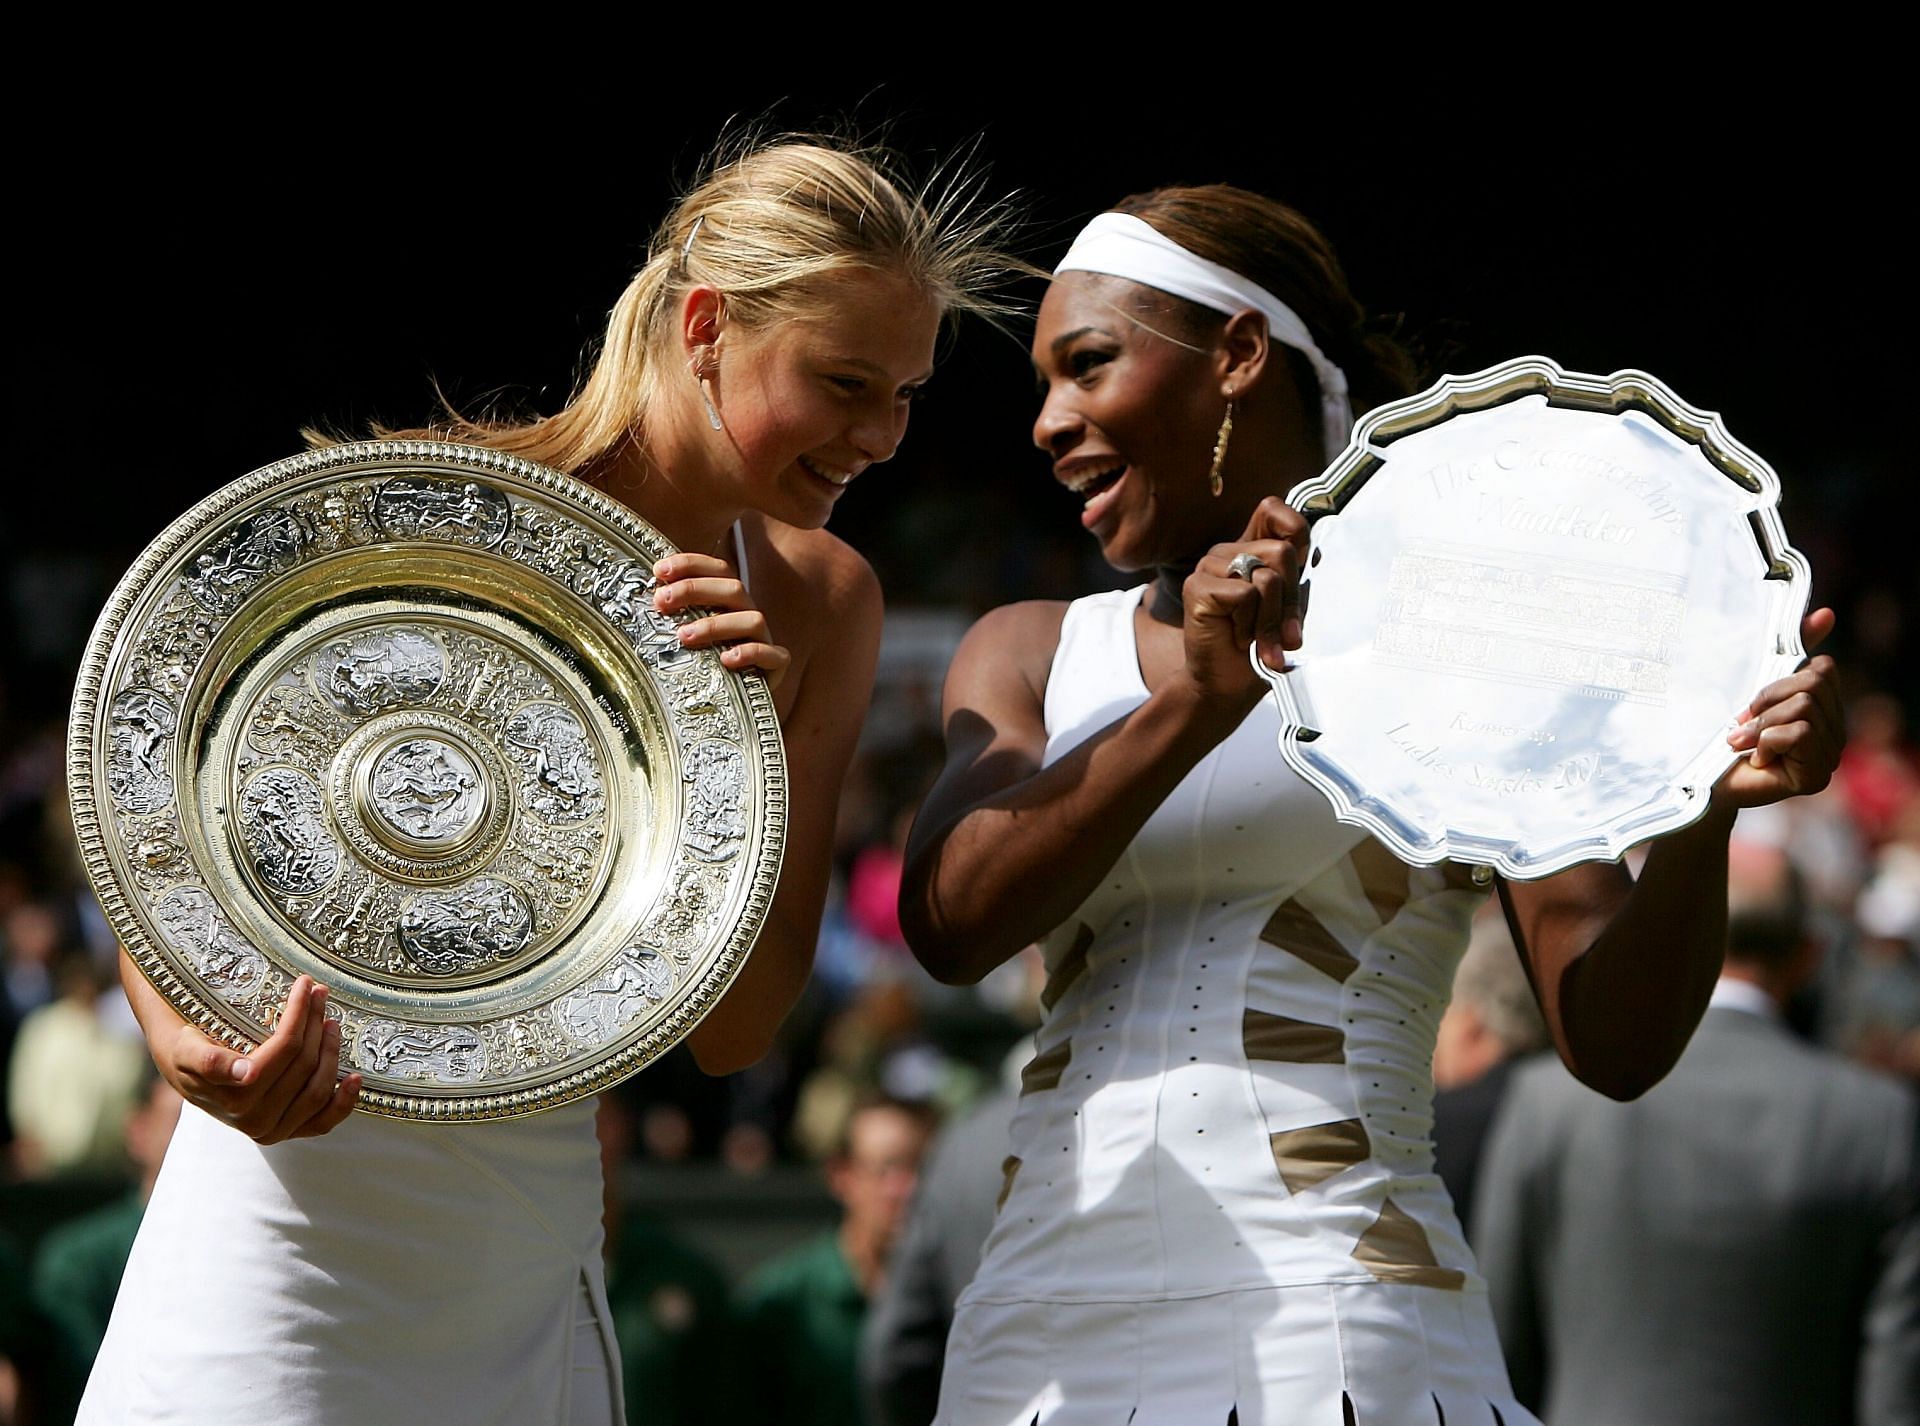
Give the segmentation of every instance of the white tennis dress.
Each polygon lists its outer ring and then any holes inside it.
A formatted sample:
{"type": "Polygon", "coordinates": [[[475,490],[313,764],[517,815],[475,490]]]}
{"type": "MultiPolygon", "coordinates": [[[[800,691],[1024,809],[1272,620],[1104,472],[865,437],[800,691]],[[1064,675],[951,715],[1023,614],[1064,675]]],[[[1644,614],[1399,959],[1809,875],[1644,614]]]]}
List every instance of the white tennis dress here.
{"type": "MultiPolygon", "coordinates": [[[[1048,1013],[1014,1122],[1003,1200],[976,1279],[963,1296],[951,1331],[938,1426],[1226,1426],[1342,1426],[1344,1393],[1360,1426],[1521,1426],[1535,1419],[1512,1399],[1482,1286],[1431,1157],[1430,1062],[1438,1022],[1480,893],[1459,867],[1411,868],[1333,817],[1324,799],[1281,763],[1275,709],[1265,701],[1155,811],[1094,894],[1046,942],[1048,1013]]],[[[1139,589],[1079,599],[1066,612],[1044,700],[1049,763],[1146,699],[1132,625],[1139,589]]]]}
{"type": "Polygon", "coordinates": [[[259,1426],[265,1423],[323,1426],[607,1426],[621,1420],[618,1371],[601,1261],[601,1171],[591,1100],[523,1119],[479,1124],[421,1124],[354,1115],[328,1135],[264,1147],[190,1106],[185,1108],[149,1203],[78,1418],[82,1426],[259,1426]]]}
{"type": "MultiPolygon", "coordinates": [[[[476,1124],[424,1124],[355,1114],[328,1135],[265,1147],[186,1105],[147,1208],[79,1414],[77,1426],[424,1426],[612,1426],[624,1420],[617,1352],[603,1279],[602,1173],[592,1100],[520,1119],[476,1124]]],[[[740,579],[749,579],[743,531],[731,530],[740,579]]]]}

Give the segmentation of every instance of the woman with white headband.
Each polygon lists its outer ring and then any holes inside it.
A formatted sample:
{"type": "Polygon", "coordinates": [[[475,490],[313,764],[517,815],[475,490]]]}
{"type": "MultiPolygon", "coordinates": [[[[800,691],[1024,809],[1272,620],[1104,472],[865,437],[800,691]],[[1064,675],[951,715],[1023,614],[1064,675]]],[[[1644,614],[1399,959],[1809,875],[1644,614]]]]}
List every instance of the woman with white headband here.
{"type": "MultiPolygon", "coordinates": [[[[949,760],[914,829],[902,891],[902,926],[921,961],[943,982],[968,982],[1038,940],[1049,971],[1036,1056],[1026,1070],[995,1227],[953,1323],[937,1426],[1495,1426],[1534,1420],[1512,1397],[1480,1281],[1431,1157],[1430,1063],[1436,1029],[1482,888],[1459,866],[1409,867],[1347,825],[1275,755],[1277,716],[1246,650],[1278,669],[1301,638],[1296,585],[1306,523],[1274,494],[1319,471],[1344,444],[1353,412],[1406,391],[1405,360],[1367,333],[1332,252],[1300,215],[1255,194],[1218,186],[1154,191],[1093,220],[1060,264],[1040,310],[1032,351],[1045,396],[1033,433],[1108,561],[1146,583],[1072,602],[1015,604],[985,616],[957,652],[944,695],[949,760]]],[[[1590,866],[1499,890],[1563,1058],[1587,1082],[1621,1099],[1640,1094],[1671,1067],[1703,1011],[1723,950],[1726,839],[1736,809],[1823,787],[1840,747],[1829,659],[1760,692],[1732,746],[1745,751],[1700,822],[1653,845],[1637,882],[1621,866],[1590,866]]],[[[1810,645],[1832,627],[1824,609],[1807,622],[1810,645]]]]}

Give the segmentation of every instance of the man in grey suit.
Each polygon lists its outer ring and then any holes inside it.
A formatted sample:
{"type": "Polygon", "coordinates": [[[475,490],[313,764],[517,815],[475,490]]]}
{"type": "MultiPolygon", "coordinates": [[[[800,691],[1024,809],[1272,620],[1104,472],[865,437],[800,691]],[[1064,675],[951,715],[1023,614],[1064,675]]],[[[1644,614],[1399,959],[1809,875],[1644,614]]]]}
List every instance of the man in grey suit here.
{"type": "Polygon", "coordinates": [[[1920,1424],[1920,1219],[1916,1219],[1916,1100],[1908,1088],[1798,1041],[1780,1020],[1780,1006],[1811,974],[1818,954],[1802,933],[1797,877],[1779,851],[1735,843],[1728,962],[1701,1027],[1671,1075],[1635,1103],[1617,1104],[1582,1087],[1552,1060],[1516,1072],[1483,1167],[1473,1234],[1517,1393],[1553,1426],[1920,1424]]]}

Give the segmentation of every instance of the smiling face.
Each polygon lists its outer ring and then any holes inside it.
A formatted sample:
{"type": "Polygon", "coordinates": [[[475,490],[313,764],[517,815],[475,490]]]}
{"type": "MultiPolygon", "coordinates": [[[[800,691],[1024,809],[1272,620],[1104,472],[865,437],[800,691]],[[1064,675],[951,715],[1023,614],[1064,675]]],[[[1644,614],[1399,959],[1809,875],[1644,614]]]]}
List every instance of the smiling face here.
{"type": "Polygon", "coordinates": [[[715,436],[731,446],[743,500],[779,521],[807,529],[822,526],[847,485],[869,467],[891,457],[904,436],[911,399],[931,375],[941,312],[929,297],[898,278],[865,272],[835,281],[816,318],[778,323],[758,332],[731,327],[722,339],[712,384],[725,429],[715,436]]]}
{"type": "Polygon", "coordinates": [[[1234,531],[1228,513],[1210,493],[1208,475],[1214,441],[1225,410],[1221,355],[1161,295],[1123,279],[1075,271],[1056,276],[1040,307],[1032,354],[1045,398],[1033,429],[1035,443],[1052,458],[1055,477],[1083,498],[1082,524],[1097,538],[1108,563],[1127,571],[1186,563],[1234,531]]]}

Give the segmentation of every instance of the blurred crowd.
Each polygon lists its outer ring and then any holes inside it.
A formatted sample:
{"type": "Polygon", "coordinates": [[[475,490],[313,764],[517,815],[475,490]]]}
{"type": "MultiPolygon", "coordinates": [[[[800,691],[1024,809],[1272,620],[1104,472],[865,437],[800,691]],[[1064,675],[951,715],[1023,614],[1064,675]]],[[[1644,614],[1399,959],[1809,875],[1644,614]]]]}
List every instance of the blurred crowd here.
{"type": "MultiPolygon", "coordinates": [[[[1039,1016],[1037,952],[1007,965],[973,988],[941,987],[920,971],[902,940],[895,905],[905,838],[918,802],[941,764],[937,702],[943,668],[972,610],[895,608],[869,724],[843,799],[832,888],[812,985],[771,1056],[745,1073],[711,1080],[676,1051],[605,1098],[601,1122],[609,1166],[610,1288],[636,1421],[925,1421],[946,1310],[989,1218],[1011,1093],[1005,1085],[1039,1016]],[[835,1224],[749,1270],[728,1269],[691,1239],[626,1202],[622,1169],[638,1165],[752,1180],[810,1165],[835,1224]],[[926,1149],[968,1135],[971,1145],[922,1197],[945,1194],[879,1328],[875,1316],[926,1149]],[[893,1334],[869,1346],[864,1387],[856,1369],[862,1331],[893,1334]],[[752,1342],[753,1380],[728,1365],[752,1342]],[[776,1389],[790,1405],[769,1412],[776,1389]]],[[[8,707],[0,681],[0,1338],[0,1423],[62,1421],[90,1360],[179,1101],[156,1079],[118,984],[117,943],[83,877],[65,806],[63,710],[8,707]]],[[[1742,816],[1735,869],[1761,861],[1790,871],[1800,892],[1803,969],[1780,996],[1781,1018],[1799,1042],[1886,1078],[1920,1086],[1920,769],[1909,686],[1912,602],[1891,588],[1863,586],[1842,615],[1850,737],[1837,779],[1825,794],[1742,816]]],[[[1494,916],[1462,968],[1461,994],[1437,1056],[1440,1166],[1471,1224],[1475,1175],[1513,1064],[1539,1044],[1524,983],[1479,969],[1501,932],[1494,916]]]]}

